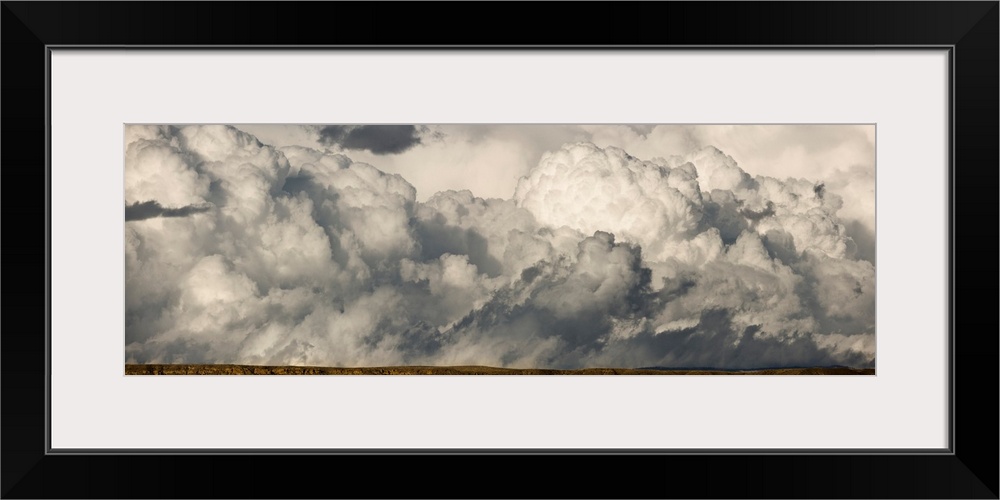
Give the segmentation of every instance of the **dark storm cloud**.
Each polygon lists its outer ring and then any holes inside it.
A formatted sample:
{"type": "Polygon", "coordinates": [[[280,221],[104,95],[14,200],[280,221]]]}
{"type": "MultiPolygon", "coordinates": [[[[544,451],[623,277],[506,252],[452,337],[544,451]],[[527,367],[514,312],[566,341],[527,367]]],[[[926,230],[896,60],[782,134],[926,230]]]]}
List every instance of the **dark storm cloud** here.
{"type": "Polygon", "coordinates": [[[166,208],[161,206],[157,201],[153,200],[154,201],[138,202],[125,206],[125,221],[135,221],[158,217],[185,217],[193,214],[206,212],[211,209],[211,205],[193,205],[177,208],[166,208]]]}
{"type": "Polygon", "coordinates": [[[467,255],[471,264],[476,265],[478,270],[493,278],[501,274],[502,264],[489,254],[489,241],[478,231],[471,228],[464,229],[447,223],[442,215],[425,220],[414,220],[414,227],[421,242],[421,257],[425,260],[438,259],[444,254],[467,255]]]}
{"type": "Polygon", "coordinates": [[[732,322],[731,311],[720,309],[707,309],[702,312],[697,327],[658,333],[644,331],[625,341],[608,345],[606,349],[607,359],[628,359],[631,366],[682,369],[715,369],[720,368],[746,370],[768,368],[784,368],[822,366],[874,367],[873,360],[854,352],[838,356],[820,348],[809,336],[796,336],[782,339],[761,337],[756,335],[760,330],[759,326],[737,327],[732,322]]]}
{"type": "MultiPolygon", "coordinates": [[[[738,212],[747,219],[755,222],[775,214],[774,202],[768,201],[765,208],[759,211],[755,211],[748,208],[743,208],[738,212]]],[[[816,192],[817,194],[821,193],[822,185],[818,185],[816,192]]]]}
{"type": "Polygon", "coordinates": [[[401,153],[421,143],[421,129],[413,125],[330,125],[318,128],[319,142],[325,146],[339,145],[345,149],[366,150],[378,155],[401,153]]]}
{"type": "Polygon", "coordinates": [[[860,221],[855,220],[845,223],[846,234],[852,238],[857,247],[857,258],[868,261],[875,265],[877,256],[876,249],[876,245],[875,232],[860,221]]]}

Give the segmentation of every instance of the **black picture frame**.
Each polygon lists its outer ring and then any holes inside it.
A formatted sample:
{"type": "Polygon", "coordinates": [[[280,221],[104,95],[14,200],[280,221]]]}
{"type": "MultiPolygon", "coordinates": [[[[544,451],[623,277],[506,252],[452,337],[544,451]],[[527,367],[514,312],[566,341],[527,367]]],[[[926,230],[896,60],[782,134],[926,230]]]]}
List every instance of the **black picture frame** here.
{"type": "Polygon", "coordinates": [[[2,11],[2,125],[3,205],[8,238],[1,250],[6,262],[20,270],[3,295],[5,311],[0,362],[2,393],[2,497],[7,498],[147,498],[460,497],[915,498],[998,498],[997,320],[994,311],[994,230],[998,193],[998,46],[999,2],[727,2],[559,3],[542,8],[536,3],[131,2],[3,2],[2,11]],[[947,453],[793,453],[597,454],[508,452],[456,453],[368,453],[359,455],[215,453],[128,453],[52,454],[47,442],[47,397],[50,252],[48,168],[48,58],[51,47],[271,47],[348,46],[548,47],[643,48],[696,47],[869,48],[948,47],[952,81],[951,140],[950,275],[952,445],[947,453]],[[386,478],[373,483],[361,479],[368,470],[386,478]]]}

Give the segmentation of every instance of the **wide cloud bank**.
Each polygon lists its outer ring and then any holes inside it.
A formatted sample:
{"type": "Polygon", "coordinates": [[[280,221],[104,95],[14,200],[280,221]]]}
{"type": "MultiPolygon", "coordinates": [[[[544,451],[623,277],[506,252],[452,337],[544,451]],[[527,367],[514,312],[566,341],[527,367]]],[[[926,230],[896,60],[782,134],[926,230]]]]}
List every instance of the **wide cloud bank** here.
{"type": "Polygon", "coordinates": [[[482,199],[467,191],[440,191],[421,204],[407,180],[343,156],[295,146],[274,148],[241,131],[227,126],[127,126],[125,197],[131,215],[125,225],[126,293],[126,359],[130,362],[362,366],[419,364],[570,368],[600,366],[633,367],[652,366],[737,368],[830,365],[873,366],[875,357],[875,269],[861,257],[838,216],[843,202],[820,181],[751,176],[722,151],[710,146],[684,156],[639,159],[620,149],[575,142],[545,154],[519,183],[511,199],[482,199]]]}

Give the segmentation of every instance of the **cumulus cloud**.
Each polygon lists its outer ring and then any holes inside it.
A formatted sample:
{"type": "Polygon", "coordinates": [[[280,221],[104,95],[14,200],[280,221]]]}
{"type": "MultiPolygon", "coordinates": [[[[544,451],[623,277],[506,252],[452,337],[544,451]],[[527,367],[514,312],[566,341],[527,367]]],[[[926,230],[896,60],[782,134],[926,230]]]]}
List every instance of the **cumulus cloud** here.
{"type": "Polygon", "coordinates": [[[519,182],[514,197],[516,203],[534,213],[541,223],[554,227],[566,226],[588,234],[601,230],[609,231],[623,238],[640,244],[647,252],[657,256],[668,242],[686,238],[697,227],[702,215],[702,200],[694,167],[690,162],[672,169],[664,164],[640,160],[617,148],[602,149],[588,143],[577,143],[543,156],[538,166],[519,182]]]}
{"type": "MultiPolygon", "coordinates": [[[[874,239],[857,241],[858,228],[839,216],[845,205],[833,178],[752,175],[722,148],[680,141],[676,153],[637,158],[626,149],[570,140],[540,155],[507,197],[478,197],[474,191],[445,189],[421,199],[408,179],[346,155],[346,142],[369,140],[366,134],[343,129],[326,131],[339,148],[287,144],[272,146],[237,128],[221,126],[126,126],[125,175],[126,220],[125,233],[125,351],[127,362],[272,364],[354,366],[418,364],[569,368],[601,366],[746,368],[830,365],[873,366],[875,357],[875,295],[874,239]]],[[[656,135],[658,127],[605,127],[596,132],[626,145],[656,135]]],[[[363,147],[374,154],[395,147],[387,135],[363,147]]],[[[579,127],[561,134],[574,137],[579,127]]]]}
{"type": "Polygon", "coordinates": [[[129,126],[126,130],[125,173],[125,198],[127,204],[152,200],[167,206],[185,206],[205,203],[209,192],[210,182],[208,177],[194,168],[193,164],[198,161],[189,150],[183,147],[171,127],[129,126]]]}

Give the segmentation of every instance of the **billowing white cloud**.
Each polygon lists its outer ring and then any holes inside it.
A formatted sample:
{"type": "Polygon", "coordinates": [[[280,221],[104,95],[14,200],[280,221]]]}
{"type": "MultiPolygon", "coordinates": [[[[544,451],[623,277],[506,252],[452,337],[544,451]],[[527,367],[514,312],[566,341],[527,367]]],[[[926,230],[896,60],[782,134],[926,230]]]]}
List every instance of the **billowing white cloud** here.
{"type": "Polygon", "coordinates": [[[192,165],[198,160],[182,148],[176,137],[168,135],[169,131],[164,127],[140,126],[131,126],[126,128],[125,173],[125,199],[127,204],[157,199],[162,206],[177,207],[206,202],[210,180],[208,176],[198,172],[192,165]]]}
{"type": "MultiPolygon", "coordinates": [[[[874,124],[761,125],[655,125],[643,130],[625,126],[593,125],[584,127],[592,134],[590,140],[599,146],[617,146],[641,158],[667,157],[674,155],[685,156],[710,145],[730,155],[745,171],[778,179],[799,178],[824,181],[827,192],[845,200],[837,214],[867,260],[874,262],[876,128],[874,124]]],[[[709,181],[703,174],[698,177],[704,191],[710,191],[709,181]]]]}
{"type": "MultiPolygon", "coordinates": [[[[842,217],[846,185],[835,169],[829,177],[750,174],[726,148],[703,144],[705,133],[694,127],[610,126],[560,128],[527,142],[515,128],[494,128],[480,138],[471,125],[439,129],[390,158],[397,162],[449,145],[448,137],[461,136],[460,152],[479,144],[483,151],[509,151],[496,157],[519,165],[502,171],[522,176],[506,196],[481,198],[475,190],[447,189],[422,197],[407,178],[315,144],[265,144],[252,135],[229,126],[126,126],[126,204],[153,208],[125,222],[126,360],[134,362],[183,362],[357,366],[416,364],[478,364],[519,367],[672,366],[736,368],[875,363],[875,313],[873,241],[855,241],[858,228],[842,217]],[[523,156],[556,138],[567,139],[523,167],[523,156]],[[628,146],[649,152],[653,138],[668,137],[654,155],[635,157],[628,146]],[[626,148],[603,147],[580,137],[617,142],[626,148]]],[[[446,178],[465,167],[459,154],[436,174],[446,178]]]]}
{"type": "Polygon", "coordinates": [[[513,198],[518,205],[532,212],[541,223],[553,227],[566,226],[589,235],[597,231],[609,231],[623,239],[640,244],[649,254],[658,255],[667,242],[683,239],[698,226],[702,215],[702,201],[696,178],[697,174],[691,163],[672,168],[662,164],[642,161],[617,148],[602,149],[588,143],[577,143],[543,156],[538,166],[519,182],[513,198]]]}

